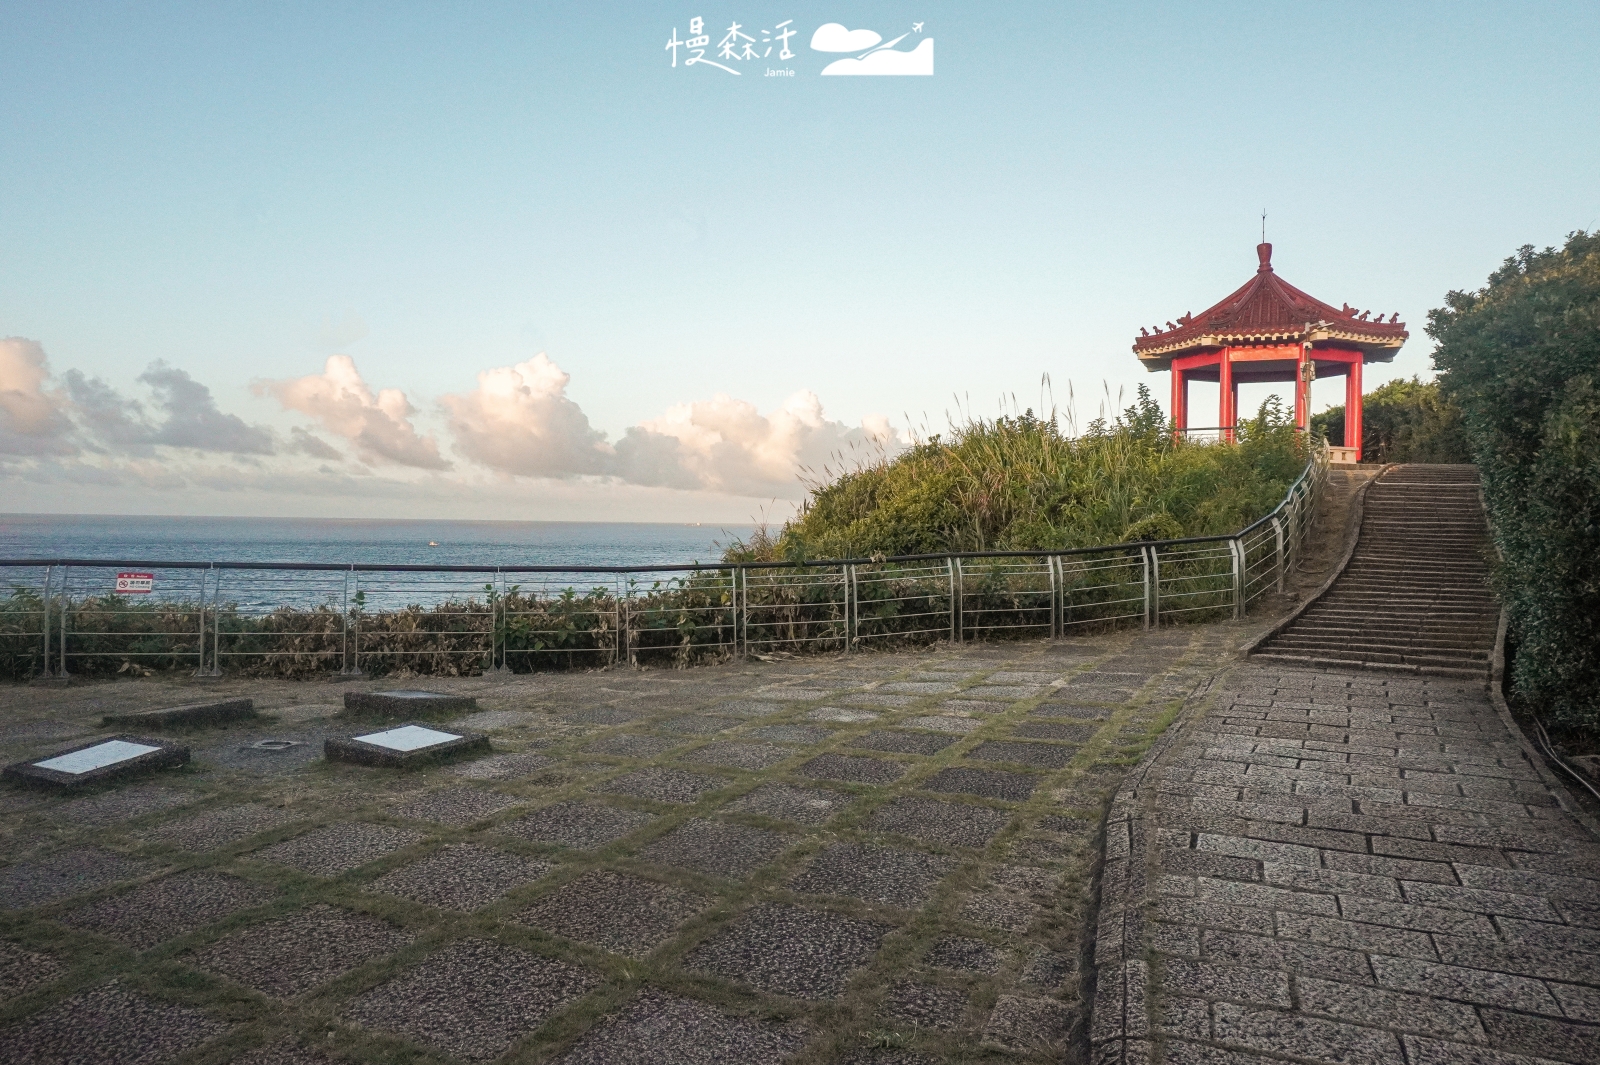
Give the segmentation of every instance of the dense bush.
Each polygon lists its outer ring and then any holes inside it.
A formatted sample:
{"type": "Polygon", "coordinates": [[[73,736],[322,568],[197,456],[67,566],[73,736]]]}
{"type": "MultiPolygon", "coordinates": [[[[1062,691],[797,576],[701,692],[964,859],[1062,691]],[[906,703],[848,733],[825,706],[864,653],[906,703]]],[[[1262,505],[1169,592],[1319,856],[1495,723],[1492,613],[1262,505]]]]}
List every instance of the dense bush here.
{"type": "MultiPolygon", "coordinates": [[[[1459,408],[1442,394],[1438,382],[1423,382],[1415,378],[1393,380],[1364,395],[1362,406],[1362,445],[1364,462],[1470,463],[1471,459],[1459,408]]],[[[1345,408],[1340,404],[1310,418],[1312,431],[1331,442],[1344,440],[1345,408]]]]}
{"type": "Polygon", "coordinates": [[[730,561],[872,556],[997,549],[1054,549],[1233,532],[1271,510],[1305,466],[1305,449],[1281,403],[1273,397],[1241,429],[1236,445],[1176,441],[1160,408],[1141,385],[1136,403],[1110,423],[1097,419],[1082,436],[1070,437],[1054,419],[1025,415],[974,421],[816,488],[798,516],[778,532],[733,545],[730,561]]]}
{"type": "Polygon", "coordinates": [[[1600,730],[1600,234],[1577,233],[1561,249],[1524,247],[1491,276],[1483,290],[1449,293],[1446,307],[1431,312],[1428,332],[1439,343],[1434,357],[1445,395],[1460,407],[1468,440],[1481,471],[1494,534],[1503,556],[1497,575],[1501,594],[1510,607],[1516,653],[1512,678],[1516,692],[1568,727],[1600,730]]]}

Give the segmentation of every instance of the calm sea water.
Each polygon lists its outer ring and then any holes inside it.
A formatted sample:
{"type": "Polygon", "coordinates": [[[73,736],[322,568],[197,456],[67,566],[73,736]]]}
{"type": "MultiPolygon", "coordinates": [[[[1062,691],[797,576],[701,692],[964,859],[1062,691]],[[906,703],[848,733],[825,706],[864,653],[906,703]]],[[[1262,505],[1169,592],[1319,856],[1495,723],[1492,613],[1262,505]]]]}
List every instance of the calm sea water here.
{"type": "Polygon", "coordinates": [[[0,559],[47,558],[205,562],[287,562],[516,565],[645,565],[715,561],[731,538],[748,536],[750,526],[694,525],[654,523],[300,519],[100,516],[0,515],[0,559]]]}

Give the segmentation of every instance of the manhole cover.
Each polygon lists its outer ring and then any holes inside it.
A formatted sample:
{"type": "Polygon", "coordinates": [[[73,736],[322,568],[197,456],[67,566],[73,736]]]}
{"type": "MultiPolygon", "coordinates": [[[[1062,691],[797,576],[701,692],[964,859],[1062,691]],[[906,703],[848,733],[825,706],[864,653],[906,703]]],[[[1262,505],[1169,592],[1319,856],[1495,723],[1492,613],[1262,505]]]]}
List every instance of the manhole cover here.
{"type": "Polygon", "coordinates": [[[250,745],[247,749],[251,749],[271,752],[287,750],[295,746],[303,745],[301,741],[274,739],[263,739],[250,745]]]}

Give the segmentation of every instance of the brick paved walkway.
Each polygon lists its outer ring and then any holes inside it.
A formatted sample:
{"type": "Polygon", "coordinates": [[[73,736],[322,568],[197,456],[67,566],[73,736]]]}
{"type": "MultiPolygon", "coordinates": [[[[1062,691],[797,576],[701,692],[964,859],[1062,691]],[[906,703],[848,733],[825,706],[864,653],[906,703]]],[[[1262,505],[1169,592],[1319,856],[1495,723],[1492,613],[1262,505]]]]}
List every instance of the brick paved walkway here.
{"type": "Polygon", "coordinates": [[[1098,983],[1091,1027],[1093,1061],[1194,1063],[1323,1062],[1410,1065],[1531,1065],[1539,1061],[1600,1063],[1600,847],[1559,784],[1531,760],[1480,684],[1368,672],[1302,669],[1247,661],[1218,676],[1120,790],[1109,821],[1096,955],[1098,983]]]}

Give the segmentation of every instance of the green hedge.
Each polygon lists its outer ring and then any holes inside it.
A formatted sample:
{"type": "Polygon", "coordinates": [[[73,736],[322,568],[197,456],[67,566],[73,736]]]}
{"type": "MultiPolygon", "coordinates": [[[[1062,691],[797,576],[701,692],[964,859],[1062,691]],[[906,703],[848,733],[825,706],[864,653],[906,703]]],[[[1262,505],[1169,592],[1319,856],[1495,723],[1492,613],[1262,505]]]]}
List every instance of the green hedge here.
{"type": "MultiPolygon", "coordinates": [[[[1417,377],[1393,380],[1362,396],[1362,444],[1364,461],[1376,463],[1463,463],[1473,461],[1458,407],[1443,395],[1438,382],[1423,382],[1417,377]]],[[[1311,417],[1313,433],[1330,441],[1344,440],[1345,409],[1342,404],[1311,417]]]]}
{"type": "Polygon", "coordinates": [[[1499,589],[1511,612],[1515,653],[1512,678],[1515,692],[1565,727],[1600,731],[1600,235],[1576,232],[1561,249],[1524,247],[1495,272],[1479,292],[1450,292],[1445,307],[1431,312],[1428,332],[1439,344],[1434,357],[1444,394],[1462,409],[1466,434],[1482,474],[1494,535],[1504,557],[1497,571],[1499,589]]]}

